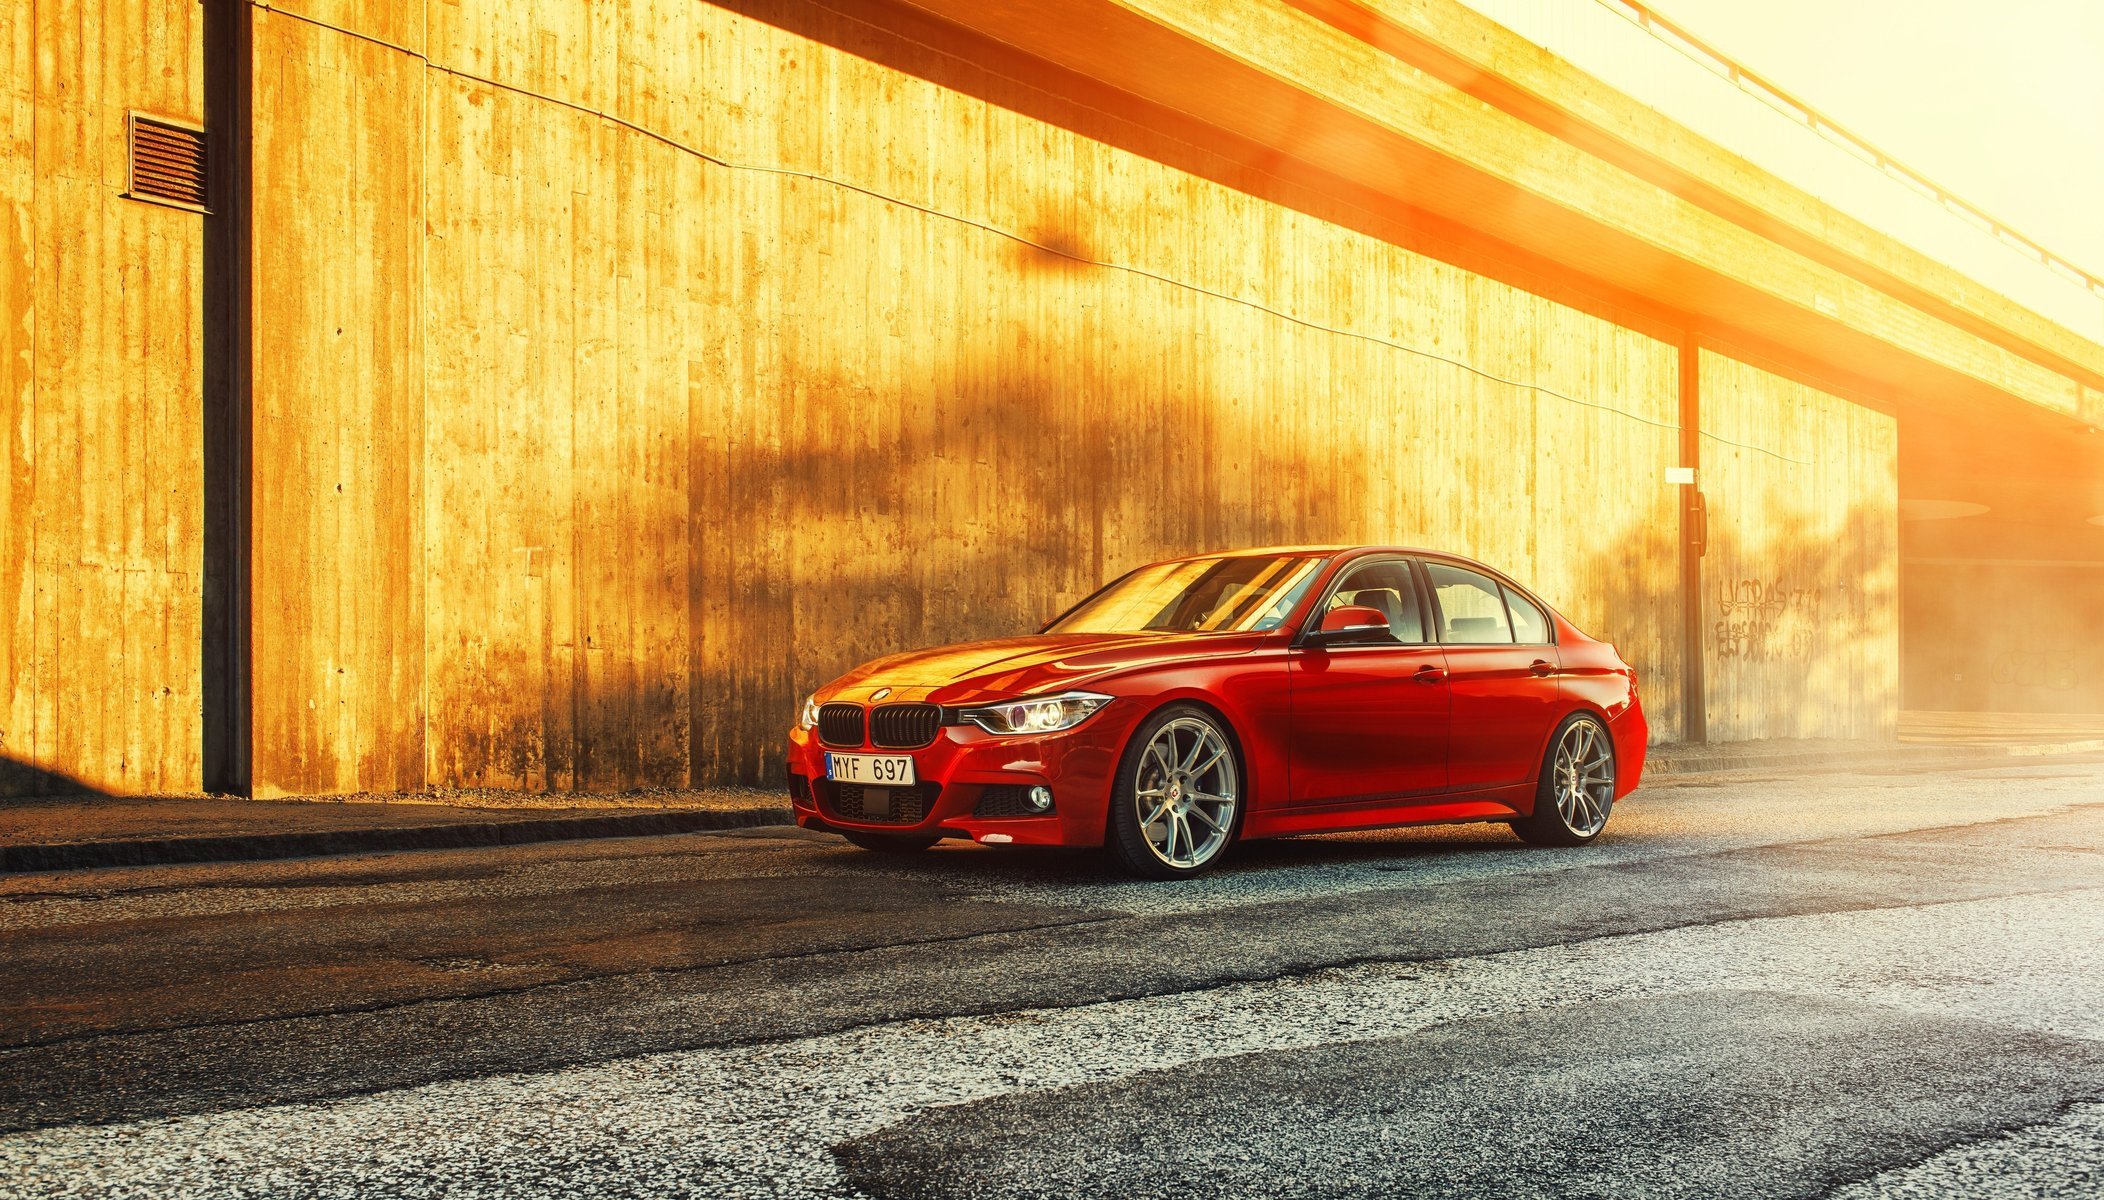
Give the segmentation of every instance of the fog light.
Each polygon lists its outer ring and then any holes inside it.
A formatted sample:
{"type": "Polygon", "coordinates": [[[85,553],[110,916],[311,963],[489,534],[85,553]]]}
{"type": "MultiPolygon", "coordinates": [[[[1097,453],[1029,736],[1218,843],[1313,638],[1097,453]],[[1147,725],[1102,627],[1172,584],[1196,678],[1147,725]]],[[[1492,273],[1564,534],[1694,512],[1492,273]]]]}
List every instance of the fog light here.
{"type": "Polygon", "coordinates": [[[1040,813],[1051,809],[1053,801],[1052,794],[1049,789],[1043,786],[1034,786],[1029,790],[1028,799],[1032,808],[1040,813]]]}

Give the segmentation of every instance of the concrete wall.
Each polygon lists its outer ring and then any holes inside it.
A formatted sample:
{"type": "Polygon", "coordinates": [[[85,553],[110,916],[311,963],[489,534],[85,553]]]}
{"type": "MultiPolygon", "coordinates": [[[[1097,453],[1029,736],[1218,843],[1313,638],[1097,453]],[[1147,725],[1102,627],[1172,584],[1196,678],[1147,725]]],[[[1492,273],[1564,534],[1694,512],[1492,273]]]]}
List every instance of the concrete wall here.
{"type": "Polygon", "coordinates": [[[118,791],[196,790],[201,778],[202,377],[203,217],[194,212],[127,199],[126,110],[198,121],[203,109],[202,12],[191,0],[88,3],[16,5],[0,34],[0,323],[0,451],[7,473],[0,499],[0,652],[0,795],[88,787],[118,791]]]}
{"type": "MultiPolygon", "coordinates": [[[[425,779],[426,662],[424,272],[422,119],[428,71],[415,56],[276,12],[256,8],[253,20],[251,383],[253,414],[252,607],[254,782],[259,794],[414,789],[425,779]]],[[[373,37],[392,39],[421,26],[421,4],[315,6],[319,18],[355,21],[373,37]]],[[[483,330],[495,349],[526,331],[483,330]]]]}
{"type": "Polygon", "coordinates": [[[1906,569],[1906,707],[1951,712],[2104,714],[2104,642],[2099,642],[2099,621],[2104,612],[2104,562],[2000,562],[1989,560],[1908,560],[1906,569]]]}
{"type": "MultiPolygon", "coordinates": [[[[800,694],[858,660],[890,649],[1028,629],[1129,565],[1190,550],[1283,542],[1417,542],[1474,554],[1514,572],[1638,664],[1658,737],[1680,734],[1676,462],[1679,348],[1656,319],[1495,278],[1262,196],[1277,182],[1141,119],[1063,99],[916,40],[796,4],[682,5],[307,3],[235,9],[254,36],[247,357],[254,458],[247,480],[204,480],[200,463],[200,218],[118,199],[123,106],[196,115],[200,73],[191,6],[69,36],[101,57],[34,56],[54,31],[15,32],[16,91],[7,157],[8,351],[10,725],[0,752],[121,791],[199,786],[200,518],[206,488],[249,488],[254,787],[262,795],[487,785],[584,790],[765,780],[800,694]]],[[[1823,394],[1719,362],[1715,420],[1746,457],[1704,449],[1723,544],[1747,559],[1719,576],[1879,594],[1889,567],[1889,423],[1823,394]],[[1801,542],[1843,539],[1846,554],[1803,562],[1801,542]]],[[[1810,688],[1825,731],[1890,727],[1872,659],[1892,645],[1891,603],[1852,607],[1850,641],[1813,646],[1847,664],[1796,674],[1712,661],[1732,699],[1710,716],[1719,737],[1809,732],[1748,699],[1810,688]]]]}
{"type": "Polygon", "coordinates": [[[1896,733],[1900,658],[1896,423],[1893,418],[1730,356],[1706,351],[1701,355],[1702,413],[1701,479],[1709,507],[1709,546],[1703,561],[1703,626],[1709,737],[1724,741],[1773,737],[1890,738],[1896,733]]]}
{"type": "Polygon", "coordinates": [[[466,3],[388,33],[448,71],[276,12],[259,13],[257,106],[258,318],[257,787],[268,792],[340,791],[431,783],[594,789],[767,778],[797,696],[857,660],[889,649],[1027,629],[1126,566],[1191,549],[1291,541],[1421,541],[1480,555],[1518,573],[1640,662],[1662,735],[1677,731],[1672,490],[1677,352],[1655,339],[748,18],[699,4],[662,12],[466,3]],[[422,713],[402,701],[421,679],[422,713]]]}

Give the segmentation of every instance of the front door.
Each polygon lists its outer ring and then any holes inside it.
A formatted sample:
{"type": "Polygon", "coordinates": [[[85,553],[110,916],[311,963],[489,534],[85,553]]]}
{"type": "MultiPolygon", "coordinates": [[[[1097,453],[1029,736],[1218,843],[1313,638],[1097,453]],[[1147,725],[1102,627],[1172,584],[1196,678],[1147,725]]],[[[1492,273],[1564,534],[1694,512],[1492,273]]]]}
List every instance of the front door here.
{"type": "Polygon", "coordinates": [[[1292,651],[1289,675],[1291,683],[1290,794],[1295,805],[1343,804],[1433,795],[1447,789],[1449,706],[1445,653],[1427,639],[1418,589],[1407,559],[1379,559],[1351,565],[1310,619],[1315,624],[1329,608],[1353,603],[1382,610],[1398,640],[1395,644],[1304,646],[1292,651]]]}

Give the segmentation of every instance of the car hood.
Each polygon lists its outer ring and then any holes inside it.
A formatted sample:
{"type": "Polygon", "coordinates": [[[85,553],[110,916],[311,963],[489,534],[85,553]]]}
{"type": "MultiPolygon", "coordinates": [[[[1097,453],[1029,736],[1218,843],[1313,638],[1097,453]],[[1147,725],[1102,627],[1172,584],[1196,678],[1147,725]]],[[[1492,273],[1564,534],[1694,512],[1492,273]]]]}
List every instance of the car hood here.
{"type": "Polygon", "coordinates": [[[966,705],[1085,686],[1116,673],[1204,658],[1244,654],[1254,649],[1262,634],[1186,634],[1153,632],[1118,634],[1037,634],[913,650],[874,660],[849,672],[819,691],[819,700],[874,701],[879,690],[891,689],[882,701],[966,705]]]}

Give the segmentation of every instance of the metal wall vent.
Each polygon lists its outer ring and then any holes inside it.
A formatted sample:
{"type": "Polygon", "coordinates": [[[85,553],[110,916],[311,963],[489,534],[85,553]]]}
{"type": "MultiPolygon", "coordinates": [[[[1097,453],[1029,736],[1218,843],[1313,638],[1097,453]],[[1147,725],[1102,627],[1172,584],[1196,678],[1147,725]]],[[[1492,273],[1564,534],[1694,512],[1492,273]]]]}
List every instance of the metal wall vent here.
{"type": "Polygon", "coordinates": [[[129,172],[126,196],[205,212],[208,197],[205,131],[201,127],[133,112],[127,114],[129,172]]]}

